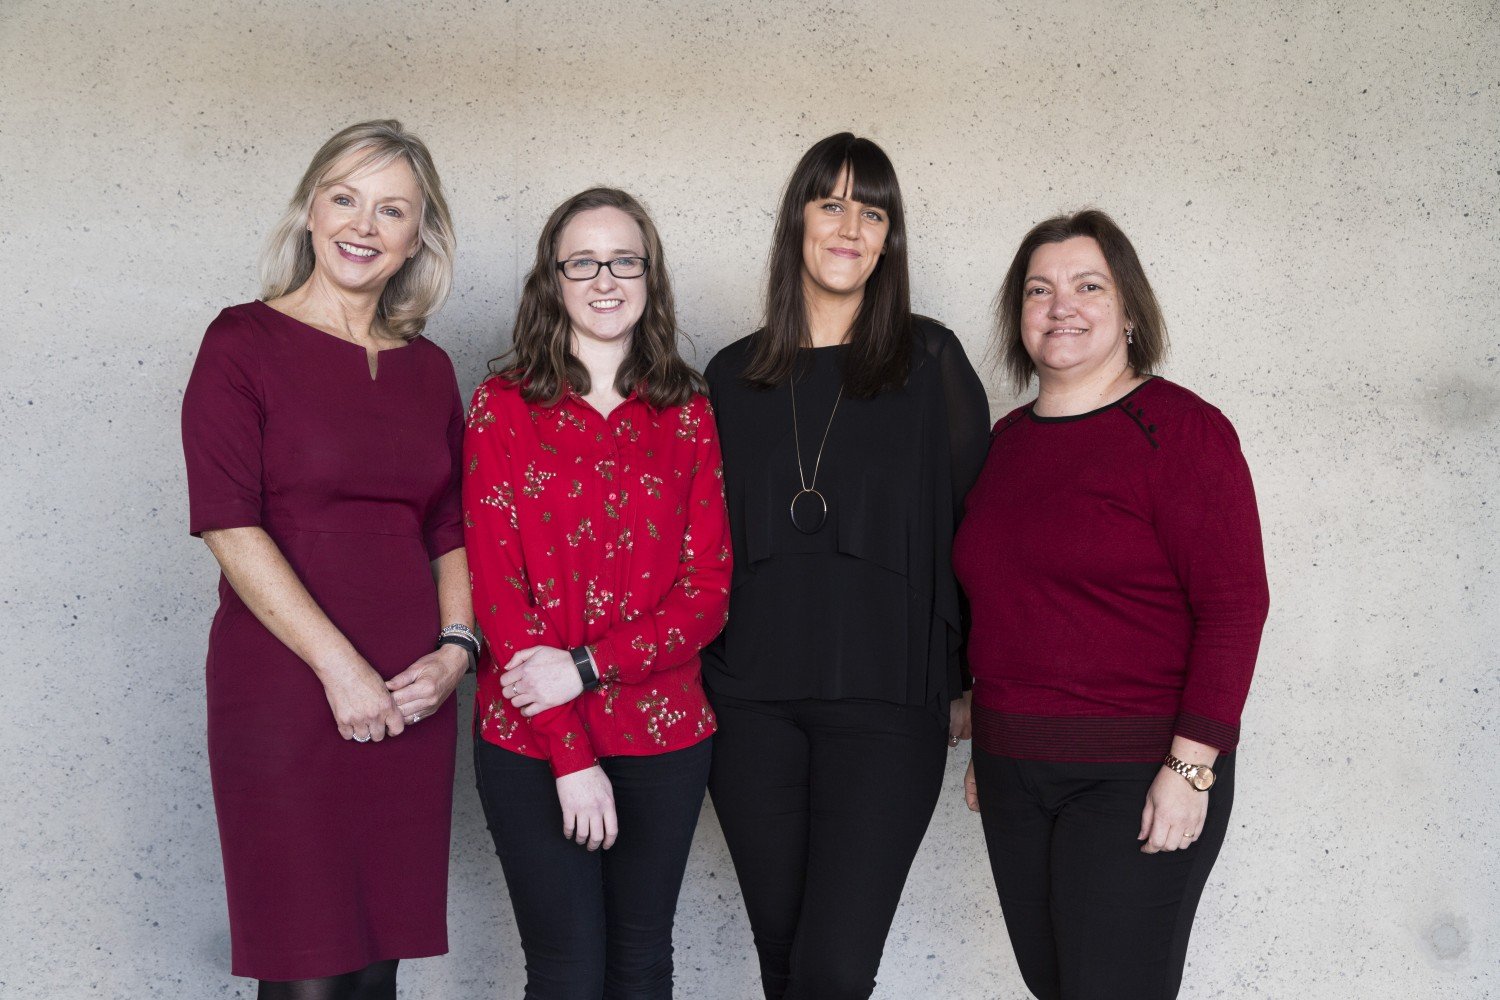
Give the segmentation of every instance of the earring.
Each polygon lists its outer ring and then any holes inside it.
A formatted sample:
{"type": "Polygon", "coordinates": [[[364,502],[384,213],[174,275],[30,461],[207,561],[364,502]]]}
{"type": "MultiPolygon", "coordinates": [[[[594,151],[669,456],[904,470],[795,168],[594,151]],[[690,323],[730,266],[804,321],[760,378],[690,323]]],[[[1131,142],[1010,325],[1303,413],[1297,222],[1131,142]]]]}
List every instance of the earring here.
{"type": "Polygon", "coordinates": [[[1133,345],[1133,327],[1127,327],[1125,331],[1126,335],[1127,345],[1133,345]]]}

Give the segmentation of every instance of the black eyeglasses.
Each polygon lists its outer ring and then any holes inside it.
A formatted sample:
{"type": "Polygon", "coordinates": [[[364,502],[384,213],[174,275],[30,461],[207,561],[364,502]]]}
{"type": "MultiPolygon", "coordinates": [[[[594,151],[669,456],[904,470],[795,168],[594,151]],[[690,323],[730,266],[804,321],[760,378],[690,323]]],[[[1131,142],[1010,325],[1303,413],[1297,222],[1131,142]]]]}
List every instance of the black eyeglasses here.
{"type": "Polygon", "coordinates": [[[649,259],[645,257],[627,256],[605,261],[599,261],[588,258],[579,258],[556,262],[556,266],[565,278],[576,281],[591,280],[597,276],[601,268],[607,268],[616,279],[636,278],[643,276],[649,268],[649,259]]]}

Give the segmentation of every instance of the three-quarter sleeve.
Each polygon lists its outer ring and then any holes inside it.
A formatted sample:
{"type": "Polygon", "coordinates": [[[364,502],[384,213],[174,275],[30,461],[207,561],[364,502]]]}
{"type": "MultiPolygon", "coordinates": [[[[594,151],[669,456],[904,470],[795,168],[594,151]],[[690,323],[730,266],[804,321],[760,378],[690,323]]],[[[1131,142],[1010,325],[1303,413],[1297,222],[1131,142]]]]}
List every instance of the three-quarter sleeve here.
{"type": "Polygon", "coordinates": [[[462,515],[461,473],[463,454],[465,415],[456,380],[452,381],[452,406],[445,441],[451,460],[451,473],[447,488],[429,511],[424,528],[424,540],[429,558],[434,560],[453,550],[465,546],[462,515]]]}
{"type": "Polygon", "coordinates": [[[1175,733],[1229,752],[1239,740],[1241,714],[1249,689],[1269,602],[1260,523],[1250,473],[1231,424],[1219,411],[1204,407],[1187,416],[1180,443],[1161,470],[1155,485],[1156,529],[1159,542],[1184,591],[1192,622],[1192,636],[1175,733]]]}
{"type": "Polygon", "coordinates": [[[629,684],[642,680],[654,670],[675,666],[689,660],[718,635],[726,622],[732,566],[728,518],[725,504],[721,453],[712,408],[704,397],[696,397],[689,405],[688,422],[695,426],[696,444],[689,491],[687,521],[673,584],[661,601],[652,609],[629,620],[618,621],[591,648],[602,676],[629,684]]]}
{"type": "Polygon", "coordinates": [[[195,537],[208,530],[261,525],[262,519],[263,474],[264,386],[253,330],[226,311],[218,316],[205,333],[184,396],[181,423],[189,496],[190,531],[195,537]]]}

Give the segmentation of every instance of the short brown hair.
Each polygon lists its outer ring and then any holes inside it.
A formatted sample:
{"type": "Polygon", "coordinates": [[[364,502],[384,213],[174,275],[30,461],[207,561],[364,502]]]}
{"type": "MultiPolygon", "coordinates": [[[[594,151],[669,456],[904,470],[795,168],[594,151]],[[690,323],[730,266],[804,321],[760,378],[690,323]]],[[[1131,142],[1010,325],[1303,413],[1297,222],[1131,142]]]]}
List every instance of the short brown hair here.
{"type": "Polygon", "coordinates": [[[997,338],[1002,362],[1017,393],[1024,393],[1037,369],[1022,341],[1020,321],[1025,284],[1032,254],[1041,246],[1079,237],[1089,237],[1098,244],[1118,288],[1126,321],[1133,327],[1132,342],[1127,348],[1128,361],[1136,374],[1151,374],[1167,355],[1168,341],[1166,326],[1159,305],[1132,244],[1115,222],[1105,212],[1087,208],[1074,214],[1051,217],[1032,228],[1024,237],[1007,272],[995,302],[997,338]]]}
{"type": "Polygon", "coordinates": [[[638,390],[646,401],[657,408],[684,405],[694,393],[707,394],[706,382],[680,356],[677,346],[678,332],[672,288],[659,234],[642,204],[625,191],[611,188],[590,188],[566,200],[553,211],[539,235],[534,265],[527,277],[520,298],[510,350],[490,363],[490,371],[520,387],[524,400],[552,406],[570,389],[584,395],[593,388],[587,371],[571,350],[571,326],[564,301],[556,263],[560,233],[574,217],[588,210],[608,207],[624,211],[640,228],[649,265],[645,276],[647,296],[645,310],[632,333],[629,353],[616,373],[615,387],[622,397],[638,390]]]}

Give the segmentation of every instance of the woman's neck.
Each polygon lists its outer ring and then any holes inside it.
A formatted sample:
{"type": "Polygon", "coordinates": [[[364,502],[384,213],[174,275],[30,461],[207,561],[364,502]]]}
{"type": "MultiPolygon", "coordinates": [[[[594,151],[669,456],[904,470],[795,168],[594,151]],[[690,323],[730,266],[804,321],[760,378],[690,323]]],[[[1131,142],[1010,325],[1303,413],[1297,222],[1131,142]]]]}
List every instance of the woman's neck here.
{"type": "Polygon", "coordinates": [[[804,282],[804,291],[807,327],[810,343],[806,346],[825,347],[846,343],[850,336],[862,302],[862,288],[858,294],[835,295],[809,282],[804,282]]]}
{"type": "Polygon", "coordinates": [[[369,293],[352,293],[336,287],[315,272],[302,286],[268,304],[302,322],[345,340],[368,348],[393,340],[376,322],[380,291],[369,293]]]}
{"type": "Polygon", "coordinates": [[[1032,409],[1038,416],[1049,417],[1075,416],[1105,407],[1119,400],[1148,379],[1140,375],[1126,362],[1080,377],[1069,377],[1067,373],[1039,373],[1039,392],[1032,409]]]}
{"type": "Polygon", "coordinates": [[[624,400],[616,386],[619,370],[628,357],[632,341],[628,336],[615,341],[603,342],[582,338],[574,334],[569,348],[588,374],[591,390],[582,397],[600,413],[606,416],[624,400]]]}

